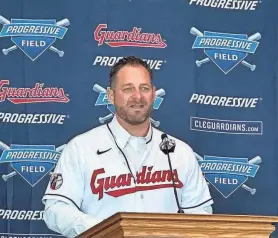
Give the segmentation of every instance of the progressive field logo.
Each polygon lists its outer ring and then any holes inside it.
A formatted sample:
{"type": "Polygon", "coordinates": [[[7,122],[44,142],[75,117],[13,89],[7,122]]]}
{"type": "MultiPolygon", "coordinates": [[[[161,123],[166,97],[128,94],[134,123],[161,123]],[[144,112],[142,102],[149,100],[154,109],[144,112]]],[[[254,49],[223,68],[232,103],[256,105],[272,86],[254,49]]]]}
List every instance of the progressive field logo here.
{"type": "Polygon", "coordinates": [[[65,145],[60,146],[56,149],[54,145],[21,145],[13,144],[9,146],[4,143],[0,141],[0,148],[3,152],[0,158],[0,163],[10,163],[10,165],[14,171],[8,174],[2,174],[2,180],[6,181],[18,174],[32,187],[36,185],[40,180],[48,174],[52,175],[51,171],[55,166],[65,145]]]}
{"type": "Polygon", "coordinates": [[[63,39],[67,31],[66,26],[70,26],[70,21],[66,18],[59,21],[57,23],[55,19],[46,20],[28,19],[13,19],[9,20],[0,15],[0,24],[4,24],[0,33],[0,37],[10,37],[14,45],[8,48],[2,49],[3,54],[7,55],[14,50],[19,49],[23,52],[33,61],[34,61],[48,49],[56,53],[59,57],[63,57],[64,52],[54,47],[53,45],[57,39],[63,39]]]}
{"type": "Polygon", "coordinates": [[[240,64],[248,68],[252,71],[256,70],[256,65],[250,63],[244,60],[249,54],[254,54],[259,44],[258,40],[262,39],[261,38],[261,34],[258,32],[248,37],[246,34],[239,34],[225,33],[206,31],[203,33],[193,26],[190,30],[190,33],[196,37],[192,47],[194,49],[203,49],[207,57],[196,61],[196,66],[200,67],[206,63],[213,62],[224,74],[228,74],[235,67],[240,64]]]}
{"type": "Polygon", "coordinates": [[[212,186],[216,188],[226,199],[238,189],[241,188],[247,191],[252,195],[256,194],[256,189],[252,188],[245,184],[248,178],[255,178],[256,174],[260,167],[259,165],[262,161],[260,155],[250,159],[246,158],[229,157],[215,156],[211,156],[205,155],[204,158],[199,155],[195,153],[202,171],[205,177],[212,186]]]}

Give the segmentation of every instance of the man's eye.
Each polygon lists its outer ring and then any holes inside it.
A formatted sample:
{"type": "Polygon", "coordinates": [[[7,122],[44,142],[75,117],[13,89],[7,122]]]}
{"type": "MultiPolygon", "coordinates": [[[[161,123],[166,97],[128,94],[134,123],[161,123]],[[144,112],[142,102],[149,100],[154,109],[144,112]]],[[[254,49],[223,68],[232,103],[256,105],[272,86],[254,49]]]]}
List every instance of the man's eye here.
{"type": "Polygon", "coordinates": [[[142,87],[142,89],[141,90],[145,92],[149,91],[151,89],[148,87],[142,87]]]}
{"type": "Polygon", "coordinates": [[[128,87],[130,88],[124,88],[123,91],[126,92],[131,92],[132,90],[132,88],[128,87]]]}

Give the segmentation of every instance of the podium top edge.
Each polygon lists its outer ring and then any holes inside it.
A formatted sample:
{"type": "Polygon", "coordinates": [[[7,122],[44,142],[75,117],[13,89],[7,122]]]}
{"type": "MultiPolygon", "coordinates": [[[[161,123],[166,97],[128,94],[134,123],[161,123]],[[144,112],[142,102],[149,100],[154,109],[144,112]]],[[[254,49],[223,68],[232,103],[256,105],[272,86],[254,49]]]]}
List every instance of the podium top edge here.
{"type": "Polygon", "coordinates": [[[117,220],[128,219],[143,220],[145,219],[150,220],[148,219],[157,220],[177,220],[184,221],[188,220],[193,221],[199,221],[209,219],[209,221],[216,221],[239,222],[248,222],[257,223],[255,222],[262,223],[278,223],[278,216],[272,216],[250,215],[243,215],[221,214],[191,214],[161,213],[145,213],[125,212],[120,212],[122,213],[117,213],[111,216],[110,219],[117,220]]]}

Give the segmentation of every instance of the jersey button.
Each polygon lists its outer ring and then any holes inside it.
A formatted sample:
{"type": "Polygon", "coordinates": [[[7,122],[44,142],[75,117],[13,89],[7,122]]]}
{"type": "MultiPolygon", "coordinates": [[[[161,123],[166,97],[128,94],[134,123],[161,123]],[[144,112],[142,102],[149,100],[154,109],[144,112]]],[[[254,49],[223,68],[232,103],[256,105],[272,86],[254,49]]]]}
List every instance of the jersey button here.
{"type": "Polygon", "coordinates": [[[141,196],[142,200],[144,197],[144,195],[142,193],[141,196]]]}

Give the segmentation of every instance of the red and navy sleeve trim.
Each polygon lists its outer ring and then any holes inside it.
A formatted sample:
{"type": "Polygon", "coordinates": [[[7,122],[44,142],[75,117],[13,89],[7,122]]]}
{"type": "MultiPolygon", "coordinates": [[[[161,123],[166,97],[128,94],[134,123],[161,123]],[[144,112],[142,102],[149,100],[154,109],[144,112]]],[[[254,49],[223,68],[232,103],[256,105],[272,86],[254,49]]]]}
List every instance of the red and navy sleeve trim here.
{"type": "Polygon", "coordinates": [[[57,194],[45,194],[46,197],[46,195],[49,196],[56,196],[65,198],[71,202],[74,206],[77,206],[75,207],[79,210],[81,210],[77,204],[71,199],[63,195],[57,194]]]}

